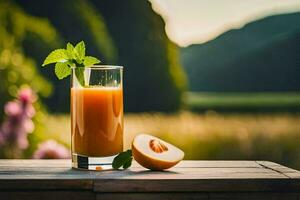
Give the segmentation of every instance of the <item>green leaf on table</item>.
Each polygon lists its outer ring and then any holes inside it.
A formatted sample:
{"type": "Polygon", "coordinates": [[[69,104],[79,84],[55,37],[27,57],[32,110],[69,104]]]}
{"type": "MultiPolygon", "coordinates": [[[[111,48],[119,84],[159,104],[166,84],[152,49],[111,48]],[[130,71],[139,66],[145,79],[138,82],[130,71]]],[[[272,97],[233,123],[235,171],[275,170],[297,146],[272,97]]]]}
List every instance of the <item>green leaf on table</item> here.
{"type": "Polygon", "coordinates": [[[100,63],[100,59],[99,61],[97,58],[90,56],[85,56],[83,64],[85,65],[83,66],[91,66],[95,64],[100,63]]]}
{"type": "Polygon", "coordinates": [[[118,169],[122,167],[124,168],[122,169],[126,169],[131,166],[132,162],[132,152],[131,150],[127,150],[127,151],[122,152],[117,155],[114,159],[112,165],[112,166],[114,169],[118,169]]]}
{"type": "Polygon", "coordinates": [[[133,158],[129,159],[123,164],[123,168],[126,169],[130,167],[132,163],[132,159],[133,158]]]}
{"type": "Polygon", "coordinates": [[[74,49],[75,53],[75,57],[76,61],[80,64],[82,63],[85,57],[85,43],[82,41],[80,42],[76,45],[74,49]]]}
{"type": "Polygon", "coordinates": [[[68,62],[59,62],[55,64],[55,73],[59,80],[60,78],[60,80],[70,75],[71,74],[71,70],[67,63],[68,62]]]}
{"type": "Polygon", "coordinates": [[[67,54],[65,49],[58,49],[53,51],[52,51],[46,58],[43,63],[42,66],[48,65],[49,64],[59,62],[63,62],[67,60],[68,58],[67,54]]]}

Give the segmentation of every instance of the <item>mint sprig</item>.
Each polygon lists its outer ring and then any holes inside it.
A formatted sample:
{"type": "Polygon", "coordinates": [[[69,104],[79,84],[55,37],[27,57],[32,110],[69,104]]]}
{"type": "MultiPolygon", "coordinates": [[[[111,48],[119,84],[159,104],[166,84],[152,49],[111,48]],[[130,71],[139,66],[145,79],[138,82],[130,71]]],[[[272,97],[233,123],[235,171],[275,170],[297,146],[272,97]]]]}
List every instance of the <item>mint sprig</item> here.
{"type": "Polygon", "coordinates": [[[85,86],[84,71],[84,67],[91,66],[100,62],[101,61],[96,58],[91,56],[86,56],[85,53],[86,50],[85,43],[82,41],[77,44],[76,43],[75,48],[71,43],[67,43],[67,45],[66,49],[58,49],[53,51],[47,56],[42,65],[43,66],[55,63],[55,73],[58,79],[62,79],[68,77],[71,73],[71,67],[75,67],[75,74],[77,79],[82,86],[85,86]]]}
{"type": "Polygon", "coordinates": [[[124,168],[122,169],[126,169],[130,167],[131,166],[133,157],[132,156],[132,152],[131,150],[127,150],[127,151],[122,152],[117,155],[114,159],[112,165],[112,166],[114,169],[118,169],[122,167],[124,168]]]}

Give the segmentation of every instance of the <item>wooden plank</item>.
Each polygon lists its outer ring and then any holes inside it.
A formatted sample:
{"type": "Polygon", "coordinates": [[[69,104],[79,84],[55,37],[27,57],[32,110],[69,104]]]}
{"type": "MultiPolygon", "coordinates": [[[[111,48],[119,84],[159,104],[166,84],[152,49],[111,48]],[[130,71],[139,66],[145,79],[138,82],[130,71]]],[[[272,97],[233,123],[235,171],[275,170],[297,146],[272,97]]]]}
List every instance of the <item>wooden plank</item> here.
{"type": "Polygon", "coordinates": [[[191,200],[195,199],[200,200],[257,200],[271,200],[269,199],[276,200],[298,200],[298,193],[103,193],[97,195],[96,200],[108,200],[112,199],[133,200],[146,200],[150,199],[175,200],[191,200]]]}
{"type": "Polygon", "coordinates": [[[208,200],[208,194],[204,193],[100,193],[102,194],[97,194],[96,200],[109,200],[113,199],[128,200],[151,200],[155,199],[162,200],[208,200]]]}
{"type": "MultiPolygon", "coordinates": [[[[226,160],[228,161],[217,160],[219,161],[203,160],[199,161],[193,160],[184,160],[184,161],[179,163],[174,167],[177,168],[261,168],[263,167],[254,161],[242,161],[244,160],[238,161],[234,161],[226,160]]],[[[138,163],[134,162],[133,161],[132,167],[140,167],[140,165],[138,163]]]]}
{"type": "Polygon", "coordinates": [[[151,179],[103,179],[95,180],[94,187],[94,191],[101,192],[175,192],[173,191],[180,192],[300,192],[300,182],[289,179],[151,179]]]}
{"type": "Polygon", "coordinates": [[[19,167],[15,166],[10,168],[1,166],[0,169],[0,190],[19,189],[73,189],[93,189],[93,178],[94,174],[90,171],[86,171],[74,170],[68,167],[66,168],[59,168],[51,167],[53,168],[27,167],[19,167]]]}
{"type": "Polygon", "coordinates": [[[49,168],[58,167],[71,168],[71,160],[69,159],[42,159],[44,160],[38,159],[0,159],[0,168],[5,167],[24,167],[43,168],[49,168]]]}
{"type": "Polygon", "coordinates": [[[4,179],[6,178],[0,179],[0,191],[17,190],[46,190],[44,189],[51,190],[58,190],[56,189],[63,190],[92,190],[93,188],[93,180],[77,179],[67,179],[69,180],[63,179],[30,179],[30,177],[24,177],[24,179],[11,179],[13,178],[4,179]]]}
{"type": "Polygon", "coordinates": [[[257,161],[257,163],[266,168],[271,169],[278,172],[283,174],[290,178],[299,179],[300,177],[300,171],[295,170],[281,165],[273,162],[265,161],[257,161]]]}
{"type": "Polygon", "coordinates": [[[298,194],[296,193],[212,193],[210,194],[209,195],[209,199],[212,200],[298,200],[298,194]]]}
{"type": "Polygon", "coordinates": [[[64,178],[68,179],[72,178],[77,179],[95,179],[93,178],[101,179],[105,178],[116,179],[145,179],[143,178],[153,179],[162,178],[160,179],[171,178],[175,179],[179,178],[181,179],[192,175],[195,178],[286,178],[285,176],[275,171],[265,168],[175,168],[171,170],[161,171],[153,171],[147,170],[143,168],[133,168],[126,170],[119,170],[101,171],[103,172],[95,171],[83,171],[65,168],[32,168],[22,167],[18,169],[14,168],[5,167],[5,168],[2,167],[0,171],[0,179],[4,177],[9,178],[18,179],[22,179],[30,177],[35,179],[46,178],[57,178],[59,179],[64,178]]]}
{"type": "MultiPolygon", "coordinates": [[[[0,159],[0,167],[26,167],[41,168],[45,168],[62,167],[71,168],[71,160],[69,159],[46,159],[42,160],[36,159],[0,159]]],[[[222,167],[229,168],[261,168],[263,167],[254,161],[213,161],[203,160],[199,161],[193,160],[186,160],[182,162],[181,162],[176,165],[176,168],[224,168],[222,167]]],[[[140,167],[140,165],[134,161],[132,165],[133,169],[135,167],[140,167]]]]}
{"type": "Polygon", "coordinates": [[[103,179],[119,179],[117,180],[124,179],[138,180],[140,179],[144,180],[161,179],[200,179],[278,179],[283,178],[281,179],[286,179],[287,177],[275,171],[269,169],[263,168],[175,168],[171,171],[162,171],[164,172],[146,170],[139,168],[138,169],[134,169],[114,171],[108,171],[100,173],[96,173],[96,181],[103,179]]]}
{"type": "MultiPolygon", "coordinates": [[[[176,167],[164,172],[155,172],[147,170],[135,164],[130,170],[118,171],[86,171],[74,170],[70,168],[70,160],[0,160],[0,190],[30,189],[45,190],[65,189],[72,190],[94,190],[100,192],[125,192],[129,191],[134,192],[172,192],[177,191],[177,192],[236,191],[299,191],[300,180],[291,178],[279,170],[279,165],[277,171],[274,167],[276,163],[268,163],[263,164],[258,162],[250,161],[184,161],[176,167]],[[271,165],[266,168],[267,164],[271,165]]],[[[296,174],[299,172],[288,168],[283,172],[296,174]]]]}
{"type": "Polygon", "coordinates": [[[65,177],[72,178],[72,177],[77,178],[83,178],[87,179],[92,178],[95,174],[94,172],[90,171],[76,170],[69,168],[57,168],[59,167],[46,168],[18,167],[20,168],[12,167],[0,167],[0,178],[5,175],[9,175],[13,178],[17,178],[19,177],[35,175],[35,176],[31,178],[39,178],[39,176],[51,176],[54,178],[61,178],[65,177]]]}
{"type": "Polygon", "coordinates": [[[60,199],[67,200],[95,200],[96,196],[96,194],[92,192],[86,191],[50,191],[47,190],[43,191],[12,191],[0,192],[0,198],[4,200],[20,199],[25,200],[56,200],[60,199]]]}

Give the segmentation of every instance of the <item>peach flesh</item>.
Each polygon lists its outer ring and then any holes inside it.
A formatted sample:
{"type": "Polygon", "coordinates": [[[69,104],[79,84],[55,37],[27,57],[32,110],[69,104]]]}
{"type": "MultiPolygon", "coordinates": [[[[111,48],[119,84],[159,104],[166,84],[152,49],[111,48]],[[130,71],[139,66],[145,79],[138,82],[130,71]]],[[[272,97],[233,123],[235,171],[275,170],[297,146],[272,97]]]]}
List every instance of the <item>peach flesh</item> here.
{"type": "Polygon", "coordinates": [[[146,168],[153,170],[162,170],[167,169],[172,167],[182,160],[184,156],[184,152],[179,149],[171,144],[167,143],[156,137],[144,134],[140,134],[133,139],[132,146],[132,153],[135,160],[141,165],[146,168]]]}

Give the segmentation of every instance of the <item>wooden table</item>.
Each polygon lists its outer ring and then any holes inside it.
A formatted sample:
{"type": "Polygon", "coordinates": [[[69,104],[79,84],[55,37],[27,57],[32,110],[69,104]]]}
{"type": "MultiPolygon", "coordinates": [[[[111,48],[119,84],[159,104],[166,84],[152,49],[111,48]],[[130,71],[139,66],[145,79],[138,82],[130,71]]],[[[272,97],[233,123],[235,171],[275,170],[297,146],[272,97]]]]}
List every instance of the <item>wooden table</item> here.
{"type": "Polygon", "coordinates": [[[278,164],[266,161],[183,161],[169,171],[161,172],[154,172],[146,170],[135,163],[129,170],[121,171],[84,171],[74,170],[70,168],[71,164],[71,160],[0,160],[0,200],[12,199],[37,200],[59,199],[70,200],[92,199],[101,200],[112,199],[127,200],[141,199],[145,200],[150,199],[199,199],[204,200],[211,199],[215,200],[224,199],[265,199],[300,200],[300,172],[283,166],[278,164]]]}

